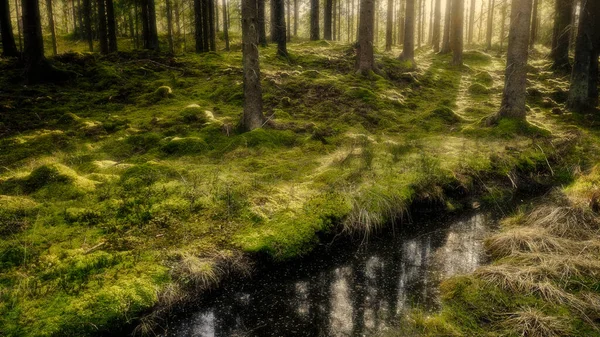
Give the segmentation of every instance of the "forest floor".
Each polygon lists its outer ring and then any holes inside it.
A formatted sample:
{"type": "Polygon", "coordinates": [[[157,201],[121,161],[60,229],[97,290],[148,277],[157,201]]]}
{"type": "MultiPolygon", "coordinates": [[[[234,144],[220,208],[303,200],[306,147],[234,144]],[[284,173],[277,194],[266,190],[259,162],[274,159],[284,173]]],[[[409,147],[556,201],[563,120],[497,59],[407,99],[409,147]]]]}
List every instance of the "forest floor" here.
{"type": "Polygon", "coordinates": [[[479,51],[466,51],[464,67],[449,67],[449,57],[419,51],[416,70],[408,69],[391,54],[377,54],[377,62],[384,76],[359,77],[354,73],[354,50],[348,45],[320,41],[290,43],[290,60],[277,58],[273,46],[261,50],[264,110],[269,120],[265,128],[245,133],[237,132],[243,101],[240,47],[229,53],[176,56],[124,52],[104,57],[92,54],[68,53],[52,58],[55,64],[78,75],[71,81],[60,84],[23,85],[18,83],[22,70],[12,62],[0,60],[0,135],[0,328],[7,336],[94,335],[142,321],[139,332],[151,331],[152,322],[171,307],[182,303],[193,288],[200,291],[212,288],[231,272],[250,272],[253,256],[267,256],[279,262],[309,253],[323,234],[343,232],[360,236],[387,225],[398,225],[416,204],[452,212],[466,207],[465,198],[473,195],[490,206],[510,200],[515,191],[568,183],[597,162],[598,115],[572,115],[559,109],[568,89],[568,79],[554,76],[543,59],[531,62],[528,124],[505,120],[490,128],[480,121],[498,110],[503,83],[504,64],[502,58],[479,51]]]}

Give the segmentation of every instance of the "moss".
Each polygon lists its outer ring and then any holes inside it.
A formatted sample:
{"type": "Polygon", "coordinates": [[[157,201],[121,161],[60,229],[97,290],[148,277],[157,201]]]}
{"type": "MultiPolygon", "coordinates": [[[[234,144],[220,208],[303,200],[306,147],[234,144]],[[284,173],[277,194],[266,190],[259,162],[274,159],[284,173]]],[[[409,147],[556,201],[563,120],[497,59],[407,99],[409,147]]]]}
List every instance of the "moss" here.
{"type": "Polygon", "coordinates": [[[474,83],[470,85],[468,89],[469,93],[476,95],[482,95],[489,94],[490,90],[484,85],[480,83],[474,83]]]}
{"type": "Polygon", "coordinates": [[[143,163],[145,164],[136,165],[124,171],[121,177],[121,182],[126,185],[131,186],[148,186],[158,181],[175,178],[179,176],[176,170],[168,166],[154,163],[143,163]]]}
{"type": "Polygon", "coordinates": [[[207,144],[203,139],[195,137],[188,137],[184,138],[174,137],[161,146],[161,151],[168,155],[188,155],[205,153],[209,148],[207,144]]]}
{"type": "Polygon", "coordinates": [[[243,134],[240,137],[244,144],[249,147],[260,147],[273,148],[282,146],[289,147],[296,145],[298,141],[297,136],[293,132],[288,130],[284,131],[274,130],[260,128],[243,134]]]}
{"type": "Polygon", "coordinates": [[[440,120],[444,123],[449,124],[454,124],[462,122],[463,118],[458,115],[451,109],[444,106],[433,109],[427,117],[427,119],[436,119],[440,120]]]}
{"type": "Polygon", "coordinates": [[[474,81],[483,85],[488,86],[492,85],[494,83],[494,79],[490,73],[486,71],[481,71],[483,72],[478,72],[474,77],[474,81]]]}
{"type": "Polygon", "coordinates": [[[155,92],[154,93],[155,96],[162,98],[167,98],[172,96],[173,94],[173,93],[172,89],[168,86],[162,86],[158,88],[157,88],[155,92]]]}
{"type": "MultiPolygon", "coordinates": [[[[209,115],[197,104],[192,104],[187,106],[181,111],[180,116],[181,120],[186,123],[196,123],[203,124],[207,122],[211,119],[209,115]]],[[[212,116],[212,112],[210,115],[212,116]]]]}

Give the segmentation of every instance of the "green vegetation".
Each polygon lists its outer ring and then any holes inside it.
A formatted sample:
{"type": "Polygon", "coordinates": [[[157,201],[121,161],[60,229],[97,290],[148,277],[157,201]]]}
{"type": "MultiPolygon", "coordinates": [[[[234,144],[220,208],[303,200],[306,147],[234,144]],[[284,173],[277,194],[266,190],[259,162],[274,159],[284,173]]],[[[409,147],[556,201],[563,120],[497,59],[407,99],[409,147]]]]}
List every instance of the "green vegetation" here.
{"type": "MultiPolygon", "coordinates": [[[[102,333],[141,320],[140,331],[150,331],[154,315],[185,301],[185,294],[212,288],[229,272],[247,269],[248,257],[263,254],[281,262],[310,252],[323,234],[342,232],[361,235],[396,222],[417,201],[455,210],[466,195],[479,195],[491,205],[509,199],[519,186],[571,181],[575,162],[585,168],[593,162],[594,146],[568,124],[579,123],[577,115],[561,120],[540,100],[532,101],[529,123],[505,121],[494,127],[484,127],[480,120],[498,109],[503,65],[501,59],[479,52],[466,52],[464,69],[448,66],[449,56],[419,53],[417,71],[392,58],[397,50],[378,61],[383,74],[364,79],[354,73],[354,55],[347,44],[315,42],[289,43],[290,62],[275,57],[275,47],[261,49],[265,127],[244,134],[236,127],[242,110],[241,53],[189,55],[174,57],[125,52],[104,56],[69,52],[53,59],[58,66],[83,75],[64,85],[15,86],[11,80],[21,72],[10,61],[1,60],[3,105],[8,113],[0,114],[0,236],[0,331],[9,336],[76,336],[102,333]],[[475,86],[486,88],[486,93],[470,90],[475,86]]],[[[434,332],[481,331],[481,319],[508,297],[509,290],[490,285],[483,276],[472,276],[447,282],[443,296],[450,305],[438,318],[419,319],[434,332]],[[477,311],[463,309],[479,300],[477,311]],[[466,327],[453,325],[460,319],[466,327]]],[[[573,309],[574,297],[555,287],[530,289],[566,298],[547,306],[534,294],[517,296],[510,319],[532,321],[558,332],[566,326],[559,317],[585,318],[573,309]]],[[[543,98],[557,96],[553,77],[538,73],[543,98]]],[[[586,324],[567,327],[584,332],[586,324]]]]}

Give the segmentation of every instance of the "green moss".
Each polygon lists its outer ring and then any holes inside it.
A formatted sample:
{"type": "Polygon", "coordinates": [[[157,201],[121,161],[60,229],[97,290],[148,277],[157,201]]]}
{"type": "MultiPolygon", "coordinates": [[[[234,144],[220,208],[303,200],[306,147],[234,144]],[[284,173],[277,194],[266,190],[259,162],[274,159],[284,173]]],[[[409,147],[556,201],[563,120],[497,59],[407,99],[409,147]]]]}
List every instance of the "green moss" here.
{"type": "Polygon", "coordinates": [[[298,138],[293,132],[288,130],[284,131],[274,130],[259,128],[241,135],[240,138],[243,144],[249,147],[259,147],[274,148],[282,146],[286,147],[290,147],[298,144],[298,138]]]}
{"type": "Polygon", "coordinates": [[[490,90],[484,85],[480,83],[474,83],[470,85],[468,89],[469,93],[476,95],[484,95],[489,94],[490,90]]]}
{"type": "Polygon", "coordinates": [[[176,137],[171,139],[161,146],[161,151],[168,155],[172,155],[176,156],[198,154],[205,153],[209,148],[207,143],[203,139],[195,137],[190,137],[182,138],[176,137]]]}
{"type": "Polygon", "coordinates": [[[126,170],[121,176],[121,182],[126,185],[131,186],[148,186],[158,181],[176,178],[179,176],[176,170],[168,166],[154,163],[143,163],[145,164],[136,165],[126,170]]]}
{"type": "Polygon", "coordinates": [[[483,85],[488,86],[492,85],[494,82],[494,80],[492,76],[489,72],[485,71],[484,71],[477,73],[474,77],[474,81],[483,85]]]}

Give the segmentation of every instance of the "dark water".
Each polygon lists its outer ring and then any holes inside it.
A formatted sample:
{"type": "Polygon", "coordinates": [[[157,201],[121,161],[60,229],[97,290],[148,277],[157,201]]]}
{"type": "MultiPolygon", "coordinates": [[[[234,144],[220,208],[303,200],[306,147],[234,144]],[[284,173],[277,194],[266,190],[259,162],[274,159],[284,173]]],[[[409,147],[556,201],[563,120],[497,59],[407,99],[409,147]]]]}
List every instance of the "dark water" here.
{"type": "Polygon", "coordinates": [[[420,233],[385,234],[378,238],[372,236],[367,244],[357,243],[331,249],[324,249],[318,254],[303,261],[263,272],[253,279],[229,284],[201,303],[193,310],[170,322],[166,335],[182,337],[196,336],[359,336],[375,334],[398,322],[398,316],[410,308],[436,309],[438,305],[438,282],[445,277],[472,271],[481,261],[481,240],[492,224],[489,216],[480,213],[448,221],[435,221],[419,224],[418,228],[434,228],[420,233]]]}

